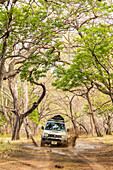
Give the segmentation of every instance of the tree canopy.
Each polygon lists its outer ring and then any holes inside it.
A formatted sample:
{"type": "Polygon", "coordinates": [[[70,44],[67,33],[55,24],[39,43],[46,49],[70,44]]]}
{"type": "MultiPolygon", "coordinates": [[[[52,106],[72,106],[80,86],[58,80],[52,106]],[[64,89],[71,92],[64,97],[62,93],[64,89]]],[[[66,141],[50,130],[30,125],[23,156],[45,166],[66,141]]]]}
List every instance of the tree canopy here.
{"type": "MultiPolygon", "coordinates": [[[[97,3],[97,7],[93,8],[94,6],[92,3],[92,9],[90,9],[89,16],[90,16],[91,12],[93,12],[95,17],[89,17],[88,19],[82,22],[78,17],[76,17],[78,25],[78,28],[74,27],[73,27],[76,32],[75,37],[73,40],[75,44],[75,47],[73,47],[73,51],[71,63],[69,63],[67,67],[67,65],[60,65],[56,70],[57,75],[58,79],[56,79],[56,83],[53,84],[57,86],[57,88],[61,88],[65,90],[70,90],[76,87],[83,85],[84,83],[88,84],[92,83],[102,92],[110,96],[112,101],[113,101],[113,92],[112,88],[113,88],[112,80],[113,76],[112,65],[112,59],[113,53],[112,55],[113,47],[113,37],[112,35],[113,31],[112,20],[112,16],[111,18],[108,16],[112,15],[112,5],[110,6],[109,4],[105,3],[97,3]],[[97,8],[99,7],[101,8],[98,12],[97,8]]],[[[72,51],[71,49],[70,52],[72,51]]]]}

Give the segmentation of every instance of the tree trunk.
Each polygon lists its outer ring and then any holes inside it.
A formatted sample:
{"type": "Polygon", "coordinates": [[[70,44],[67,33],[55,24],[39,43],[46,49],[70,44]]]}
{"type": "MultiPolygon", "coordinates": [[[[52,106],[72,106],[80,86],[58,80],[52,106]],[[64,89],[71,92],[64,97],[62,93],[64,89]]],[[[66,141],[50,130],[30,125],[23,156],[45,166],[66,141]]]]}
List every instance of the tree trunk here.
{"type": "Polygon", "coordinates": [[[106,135],[112,135],[111,128],[111,121],[110,123],[111,119],[111,116],[108,116],[107,126],[106,131],[106,135]]]}
{"type": "Polygon", "coordinates": [[[34,123],[33,126],[33,135],[36,135],[37,133],[38,124],[34,123]]]}
{"type": "Polygon", "coordinates": [[[94,112],[92,112],[92,117],[95,129],[96,133],[98,137],[102,137],[103,136],[100,131],[98,126],[94,112]]]}
{"type": "Polygon", "coordinates": [[[97,136],[100,137],[102,137],[102,135],[99,129],[96,119],[95,114],[93,110],[93,108],[89,95],[89,90],[87,93],[87,98],[89,106],[89,111],[92,117],[93,122],[97,136]]]}
{"type": "Polygon", "coordinates": [[[14,128],[12,135],[12,140],[19,140],[20,138],[19,134],[21,126],[23,122],[23,119],[21,117],[17,116],[16,118],[16,122],[14,128]]]}
{"type": "Polygon", "coordinates": [[[26,117],[24,121],[25,130],[27,138],[28,140],[30,137],[30,136],[28,128],[28,121],[26,117]]]}
{"type": "Polygon", "coordinates": [[[0,95],[1,93],[1,92],[3,80],[5,67],[5,61],[4,57],[5,53],[5,49],[3,52],[2,50],[2,56],[0,62],[0,95]]]}
{"type": "Polygon", "coordinates": [[[15,115],[16,117],[15,118],[16,120],[14,122],[12,136],[12,140],[17,140],[21,137],[19,137],[19,133],[21,126],[23,122],[23,119],[21,119],[20,109],[18,97],[18,89],[16,79],[12,78],[11,77],[8,81],[9,85],[9,87],[11,94],[13,98],[13,106],[14,110],[12,111],[15,115]]]}
{"type": "MultiPolygon", "coordinates": [[[[29,116],[31,112],[32,113],[33,110],[36,109],[44,97],[46,92],[46,89],[44,85],[42,84],[41,84],[34,82],[36,85],[40,85],[43,89],[43,91],[40,97],[37,102],[33,103],[33,106],[27,111],[23,114],[19,114],[16,110],[16,112],[14,111],[15,116],[16,114],[16,121],[13,132],[12,136],[12,140],[18,140],[19,138],[19,134],[21,126],[25,118],[27,118],[28,114],[29,116]]],[[[32,135],[30,135],[31,139],[33,139],[32,135]]],[[[15,105],[13,106],[16,106],[16,101],[15,103],[14,101],[15,105]]]]}
{"type": "Polygon", "coordinates": [[[46,92],[46,89],[44,85],[40,83],[34,82],[33,83],[37,85],[42,87],[43,90],[41,95],[37,101],[38,102],[33,103],[32,107],[27,111],[26,112],[27,108],[27,104],[24,108],[25,110],[24,109],[24,114],[21,114],[22,110],[20,110],[20,107],[18,97],[18,89],[15,87],[18,87],[14,85],[17,85],[14,83],[17,83],[12,81],[15,79],[11,78],[9,80],[9,87],[13,98],[13,102],[14,110],[12,112],[15,114],[16,118],[16,122],[14,126],[14,128],[12,134],[12,140],[18,140],[20,138],[19,135],[20,129],[23,122],[27,116],[31,114],[34,109],[36,109],[44,97],[46,92]]]}
{"type": "MultiPolygon", "coordinates": [[[[28,106],[28,101],[29,103],[28,98],[28,89],[27,80],[24,80],[23,85],[23,112],[24,114],[27,110],[28,106]]],[[[28,140],[30,137],[28,129],[28,118],[26,117],[24,121],[24,125],[27,138],[28,140]]]]}
{"type": "Polygon", "coordinates": [[[72,118],[71,120],[73,125],[74,131],[74,132],[71,137],[71,143],[72,147],[74,147],[76,143],[77,138],[79,137],[79,133],[78,129],[76,125],[76,123],[72,118]]]}
{"type": "Polygon", "coordinates": [[[94,133],[95,129],[94,131],[94,125],[93,121],[92,114],[90,114],[90,119],[91,129],[92,137],[94,137],[94,133]]]}

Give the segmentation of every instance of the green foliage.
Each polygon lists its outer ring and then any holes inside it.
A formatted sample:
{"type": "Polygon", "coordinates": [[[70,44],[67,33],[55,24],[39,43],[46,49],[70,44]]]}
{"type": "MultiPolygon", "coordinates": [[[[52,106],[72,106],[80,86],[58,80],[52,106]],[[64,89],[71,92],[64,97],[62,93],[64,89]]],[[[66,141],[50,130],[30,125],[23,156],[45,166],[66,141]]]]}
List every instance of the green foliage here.
{"type": "Polygon", "coordinates": [[[32,120],[34,123],[39,124],[40,122],[39,121],[39,117],[37,113],[37,112],[36,108],[29,116],[30,120],[32,120]]]}
{"type": "Polygon", "coordinates": [[[7,120],[4,115],[0,115],[0,126],[1,126],[5,123],[3,122],[7,122],[7,120]]]}
{"type": "Polygon", "coordinates": [[[96,115],[97,115],[101,117],[107,117],[112,114],[113,110],[113,106],[111,102],[109,97],[105,95],[98,92],[99,93],[95,96],[94,103],[95,108],[96,112],[95,111],[96,115]]]}
{"type": "MultiPolygon", "coordinates": [[[[113,37],[113,26],[107,22],[107,17],[102,23],[102,17],[109,16],[112,12],[112,7],[106,3],[98,3],[95,1],[98,4],[95,4],[95,9],[93,5],[92,10],[98,13],[98,21],[95,20],[97,19],[91,21],[90,16],[86,23],[85,21],[78,30],[79,38],[76,35],[74,42],[76,42],[76,44],[80,44],[80,47],[76,48],[75,53],[72,60],[70,65],[63,67],[63,65],[56,68],[54,72],[55,73],[56,81],[52,84],[55,86],[64,90],[69,90],[82,85],[85,83],[89,84],[95,82],[97,82],[101,84],[100,90],[104,91],[108,91],[109,86],[113,87],[112,80],[112,65],[113,37]],[[98,12],[98,7],[100,7],[99,10],[98,12]]],[[[89,3],[92,7],[92,1],[87,1],[87,3],[89,3]]],[[[85,3],[84,6],[86,8],[85,3]]],[[[90,13],[92,12],[90,9],[90,13]]]]}
{"type": "Polygon", "coordinates": [[[46,50],[45,55],[40,54],[36,55],[34,54],[29,57],[28,61],[25,61],[25,63],[23,63],[23,66],[21,71],[21,75],[20,75],[22,79],[26,77],[28,81],[32,81],[34,76],[34,78],[37,80],[39,80],[39,78],[44,77],[46,77],[47,71],[51,68],[53,63],[56,61],[58,61],[59,55],[57,52],[53,52],[53,53],[51,52],[55,50],[53,49],[55,48],[58,50],[62,48],[61,45],[62,47],[62,42],[61,42],[58,40],[56,40],[54,44],[54,47],[50,48],[51,49],[46,50]],[[32,73],[33,77],[30,77],[29,76],[32,71],[32,73]]]}
{"type": "MultiPolygon", "coordinates": [[[[60,39],[62,35],[59,35],[59,32],[63,32],[67,27],[64,23],[63,21],[65,16],[63,11],[62,9],[66,7],[64,2],[58,2],[58,4],[56,0],[56,5],[54,8],[54,3],[46,3],[45,1],[37,0],[37,3],[31,1],[29,5],[27,1],[21,2],[17,1],[19,2],[16,4],[11,6],[10,4],[8,8],[5,8],[4,3],[2,6],[1,4],[0,13],[0,37],[2,37],[0,48],[0,52],[4,49],[3,45],[2,45],[5,39],[5,35],[7,31],[10,27],[10,29],[8,37],[7,52],[4,57],[10,57],[15,54],[14,53],[15,48],[16,49],[17,57],[25,58],[29,58],[24,62],[23,63],[21,77],[23,80],[26,76],[28,80],[29,81],[34,81],[32,80],[34,79],[29,76],[32,70],[32,77],[33,77],[37,80],[41,77],[45,77],[47,72],[50,67],[51,63],[56,61],[57,59],[58,61],[58,52],[54,52],[56,49],[56,51],[61,49],[61,44],[60,39]],[[33,51],[31,55],[25,56],[25,55],[29,50],[33,51]],[[55,48],[53,51],[53,47],[55,48]],[[22,52],[22,48],[24,49],[22,52]],[[38,45],[39,47],[36,46],[38,45]],[[27,50],[25,49],[28,48],[27,50]]],[[[17,59],[19,58],[14,58],[17,59]]]]}

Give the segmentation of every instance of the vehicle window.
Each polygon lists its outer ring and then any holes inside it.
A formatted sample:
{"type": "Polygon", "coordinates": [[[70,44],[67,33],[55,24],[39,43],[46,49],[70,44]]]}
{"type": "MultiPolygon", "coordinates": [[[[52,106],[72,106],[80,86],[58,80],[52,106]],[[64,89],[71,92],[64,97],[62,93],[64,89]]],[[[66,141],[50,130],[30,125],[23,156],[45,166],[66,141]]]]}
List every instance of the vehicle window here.
{"type": "Polygon", "coordinates": [[[52,130],[61,131],[65,131],[65,124],[64,123],[52,122],[47,122],[45,129],[46,130],[52,130]]]}

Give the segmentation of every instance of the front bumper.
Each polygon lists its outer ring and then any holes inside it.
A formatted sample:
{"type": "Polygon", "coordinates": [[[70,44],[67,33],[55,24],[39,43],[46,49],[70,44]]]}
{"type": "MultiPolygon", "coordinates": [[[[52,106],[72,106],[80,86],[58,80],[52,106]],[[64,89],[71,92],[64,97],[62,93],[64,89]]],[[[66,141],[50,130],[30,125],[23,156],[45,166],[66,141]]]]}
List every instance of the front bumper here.
{"type": "Polygon", "coordinates": [[[65,140],[53,138],[51,138],[44,137],[40,140],[42,140],[44,144],[58,145],[67,145],[68,141],[69,140],[65,140]]]}

